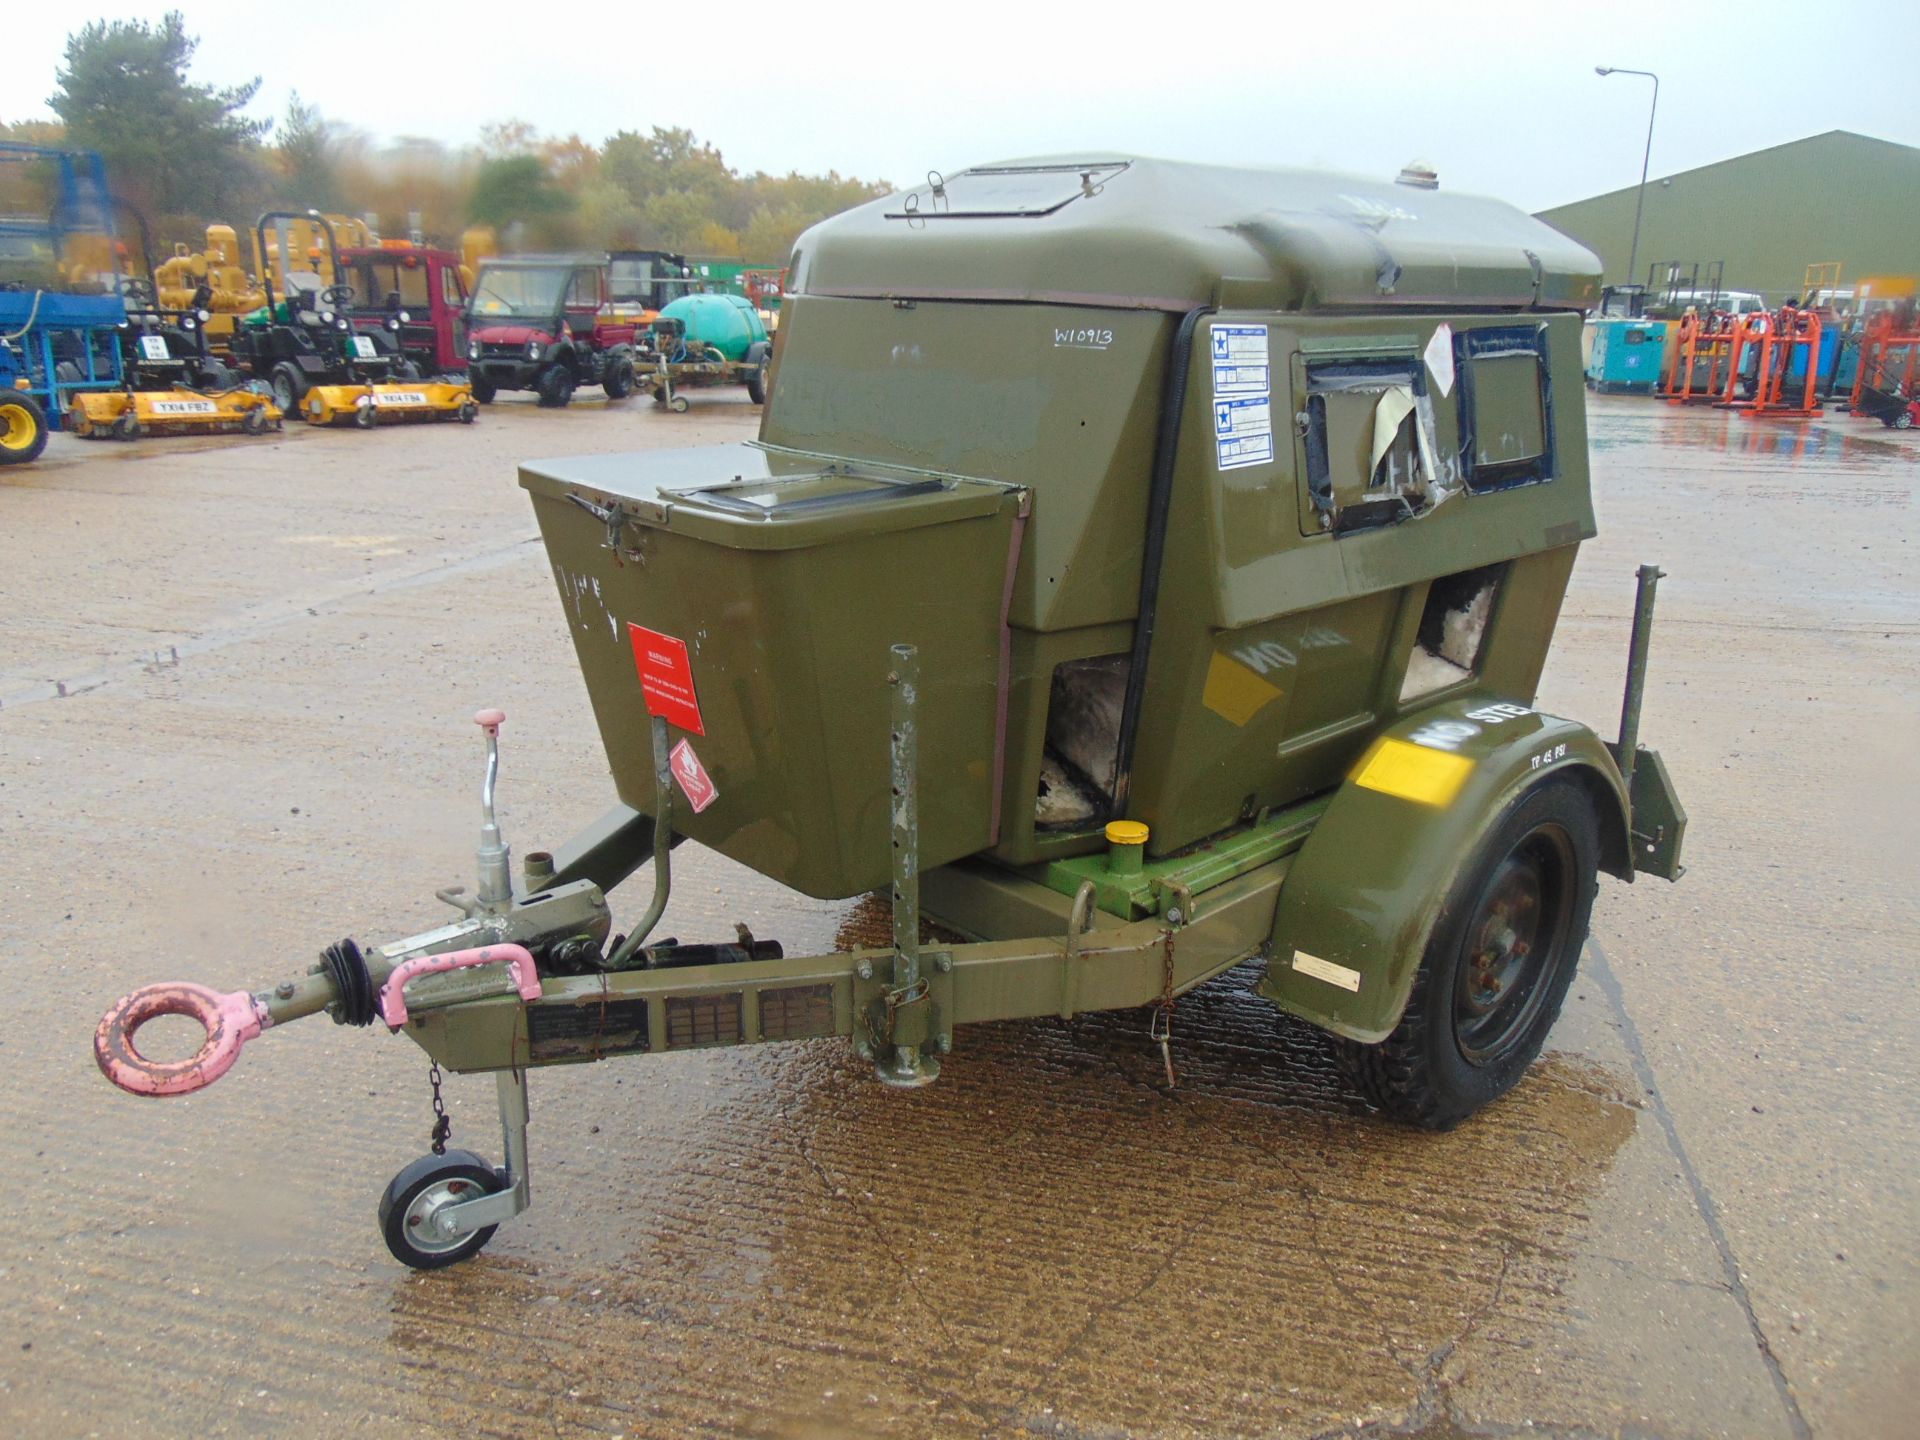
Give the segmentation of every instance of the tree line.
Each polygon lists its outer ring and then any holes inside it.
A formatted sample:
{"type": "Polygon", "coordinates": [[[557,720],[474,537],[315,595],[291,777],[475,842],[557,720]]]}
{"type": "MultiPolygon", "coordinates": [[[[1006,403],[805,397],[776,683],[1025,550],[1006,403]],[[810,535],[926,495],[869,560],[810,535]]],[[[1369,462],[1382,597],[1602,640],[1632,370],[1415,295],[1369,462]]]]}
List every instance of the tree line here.
{"type": "MultiPolygon", "coordinates": [[[[189,78],[197,41],[176,11],[157,21],[96,21],[69,36],[50,106],[59,121],[0,123],[0,138],[101,152],[113,187],[146,214],[162,256],[176,240],[198,248],[206,223],[224,221],[243,231],[266,209],[312,209],[370,217],[381,234],[453,245],[469,224],[490,224],[513,249],[662,248],[707,258],[780,265],[800,232],[819,220],[889,191],[889,185],[840,176],[741,174],[689,129],[670,126],[621,131],[597,145],[576,135],[548,137],[519,119],[486,126],[474,145],[457,147],[417,136],[378,141],[295,95],[277,122],[247,116],[261,81],[218,88],[189,78]]],[[[45,167],[0,166],[0,213],[31,213],[50,204],[45,167]]]]}

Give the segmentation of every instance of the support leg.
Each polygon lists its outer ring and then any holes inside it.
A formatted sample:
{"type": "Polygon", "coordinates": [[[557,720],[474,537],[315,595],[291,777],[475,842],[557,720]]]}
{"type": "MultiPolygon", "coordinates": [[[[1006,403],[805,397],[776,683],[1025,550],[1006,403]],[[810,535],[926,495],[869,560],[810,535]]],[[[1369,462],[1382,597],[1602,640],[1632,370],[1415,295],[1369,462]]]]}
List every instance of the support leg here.
{"type": "Polygon", "coordinates": [[[939,1063],[922,1045],[929,1006],[928,988],[920,974],[919,937],[920,920],[917,803],[917,695],[919,675],[917,647],[897,644],[892,649],[891,803],[893,944],[891,989],[887,1001],[888,1027],[883,1039],[896,1042],[876,1056],[877,1077],[885,1084],[908,1088],[926,1085],[939,1076],[939,1063]],[[898,1043],[904,1034],[912,1036],[913,1043],[898,1043]]]}
{"type": "Polygon", "coordinates": [[[490,1195],[437,1209],[432,1220],[437,1231],[448,1238],[502,1223],[525,1210],[530,1202],[527,1143],[527,1129],[529,1115],[526,1072],[507,1069],[496,1074],[504,1146],[503,1187],[490,1195]]]}

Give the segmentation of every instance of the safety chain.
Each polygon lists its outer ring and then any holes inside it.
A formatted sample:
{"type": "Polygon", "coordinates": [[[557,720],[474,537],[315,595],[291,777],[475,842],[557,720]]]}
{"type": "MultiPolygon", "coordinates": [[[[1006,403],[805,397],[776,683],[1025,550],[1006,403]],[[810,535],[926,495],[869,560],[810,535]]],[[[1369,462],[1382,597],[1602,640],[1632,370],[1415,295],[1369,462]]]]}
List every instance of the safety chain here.
{"type": "Polygon", "coordinates": [[[1175,1006],[1174,985],[1174,929],[1170,924],[1165,933],[1163,948],[1164,954],[1163,989],[1162,996],[1150,1019],[1149,1038],[1159,1045],[1170,1091],[1177,1085],[1176,1075],[1170,1052],[1171,1029],[1175,1006]]]}
{"type": "Polygon", "coordinates": [[[442,1073],[436,1061],[431,1061],[429,1078],[432,1094],[432,1108],[436,1118],[430,1134],[431,1151],[436,1156],[444,1156],[452,1128],[441,1093],[442,1073]]]}
{"type": "Polygon", "coordinates": [[[885,1032],[884,1037],[874,1029],[872,1007],[862,1007],[862,1018],[876,1057],[886,1055],[892,1047],[895,1030],[895,1012],[902,1007],[926,999],[930,991],[929,977],[921,976],[911,986],[890,989],[884,994],[885,1032]]]}

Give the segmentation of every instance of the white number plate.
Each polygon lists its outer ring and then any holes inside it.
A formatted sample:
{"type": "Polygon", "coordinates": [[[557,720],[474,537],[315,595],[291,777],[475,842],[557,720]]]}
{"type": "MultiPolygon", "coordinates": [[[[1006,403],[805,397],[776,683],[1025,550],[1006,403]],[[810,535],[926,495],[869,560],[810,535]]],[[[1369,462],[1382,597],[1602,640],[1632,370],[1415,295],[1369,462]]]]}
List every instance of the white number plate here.
{"type": "Polygon", "coordinates": [[[427,404],[427,397],[423,392],[411,391],[398,391],[392,392],[374,391],[372,399],[376,407],[394,407],[423,406],[427,404]]]}

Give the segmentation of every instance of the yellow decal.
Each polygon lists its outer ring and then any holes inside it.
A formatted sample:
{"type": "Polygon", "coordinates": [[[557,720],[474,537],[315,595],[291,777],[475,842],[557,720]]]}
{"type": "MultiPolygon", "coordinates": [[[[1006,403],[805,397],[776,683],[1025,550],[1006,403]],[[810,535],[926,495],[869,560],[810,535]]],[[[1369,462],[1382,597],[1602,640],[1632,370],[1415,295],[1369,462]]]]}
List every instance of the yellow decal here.
{"type": "Polygon", "coordinates": [[[1390,738],[1381,740],[1354,775],[1356,784],[1415,802],[1437,807],[1448,805],[1455,798],[1474,768],[1474,762],[1466,757],[1390,738]]]}
{"type": "Polygon", "coordinates": [[[1228,656],[1215,653],[1211,659],[1203,694],[1203,704],[1237,727],[1243,727],[1265,706],[1284,693],[1249,667],[1228,656]]]}

